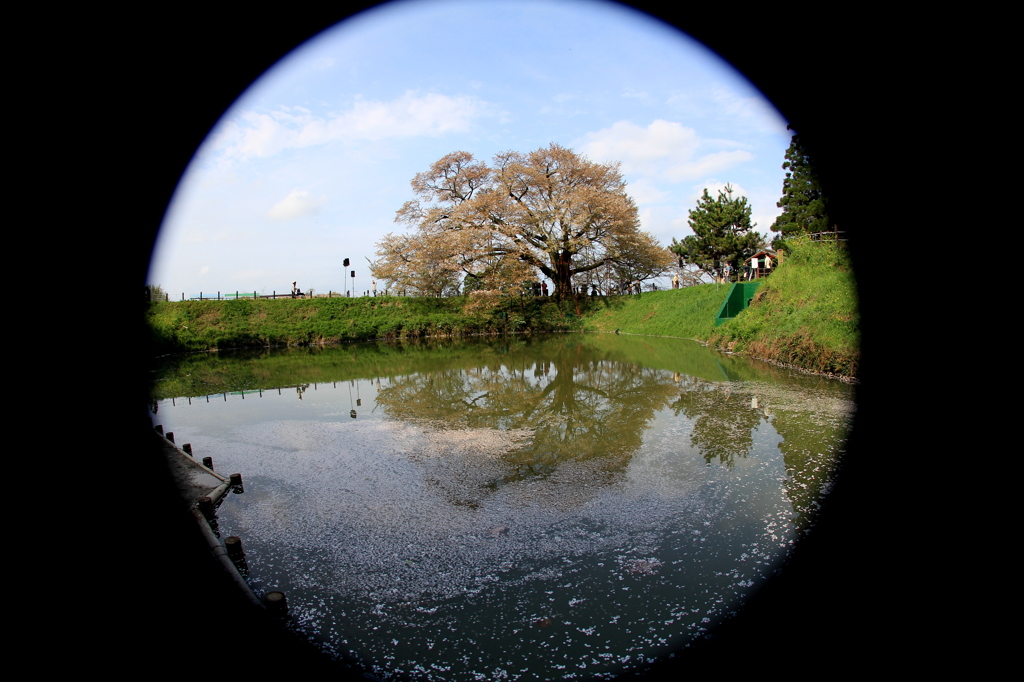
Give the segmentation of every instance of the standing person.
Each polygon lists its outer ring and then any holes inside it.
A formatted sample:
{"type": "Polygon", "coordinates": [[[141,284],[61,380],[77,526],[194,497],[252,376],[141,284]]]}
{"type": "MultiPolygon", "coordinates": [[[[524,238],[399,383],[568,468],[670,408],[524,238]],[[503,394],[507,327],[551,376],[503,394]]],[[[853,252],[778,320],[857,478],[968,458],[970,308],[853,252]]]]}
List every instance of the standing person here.
{"type": "Polygon", "coordinates": [[[296,298],[297,297],[299,293],[299,289],[297,287],[297,282],[293,282],[292,291],[291,290],[292,298],[296,298]]]}
{"type": "Polygon", "coordinates": [[[377,285],[375,280],[372,280],[372,287],[371,285],[372,293],[373,297],[377,297],[376,296],[377,285]]]}
{"type": "Polygon", "coordinates": [[[673,274],[672,283],[672,288],[674,289],[678,289],[679,287],[679,280],[678,273],[673,274]]]}
{"type": "Polygon", "coordinates": [[[544,297],[548,296],[548,286],[545,280],[542,284],[542,291],[544,297]]]}

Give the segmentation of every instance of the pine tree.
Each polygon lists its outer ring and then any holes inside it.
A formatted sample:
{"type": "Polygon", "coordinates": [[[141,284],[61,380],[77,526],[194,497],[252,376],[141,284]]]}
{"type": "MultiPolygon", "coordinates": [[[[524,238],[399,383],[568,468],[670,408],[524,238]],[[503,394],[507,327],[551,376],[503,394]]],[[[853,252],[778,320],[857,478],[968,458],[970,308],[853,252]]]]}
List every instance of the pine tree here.
{"type": "Polygon", "coordinates": [[[776,243],[788,237],[831,230],[827,207],[828,201],[822,191],[820,183],[806,149],[801,144],[798,135],[794,135],[785,156],[785,161],[782,166],[787,171],[783,186],[782,197],[776,205],[784,210],[771,226],[771,230],[780,234],[774,241],[776,243]]]}
{"type": "Polygon", "coordinates": [[[688,223],[695,234],[686,237],[680,242],[674,239],[670,250],[679,256],[681,263],[693,264],[714,279],[726,278],[727,267],[734,273],[739,272],[744,261],[764,246],[763,236],[752,229],[756,226],[751,222],[752,209],[744,196],[734,198],[732,185],[726,185],[725,190],[720,190],[717,198],[712,198],[706,188],[695,209],[690,209],[688,223]]]}

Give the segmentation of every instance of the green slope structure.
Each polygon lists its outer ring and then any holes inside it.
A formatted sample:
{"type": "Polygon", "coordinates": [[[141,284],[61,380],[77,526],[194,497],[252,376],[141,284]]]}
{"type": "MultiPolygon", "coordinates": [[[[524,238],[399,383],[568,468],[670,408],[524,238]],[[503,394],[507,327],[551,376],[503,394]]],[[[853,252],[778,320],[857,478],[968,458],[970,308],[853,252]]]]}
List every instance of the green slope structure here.
{"type": "Polygon", "coordinates": [[[734,317],[747,308],[752,300],[757,289],[761,283],[759,280],[752,282],[738,282],[733,284],[722,305],[715,319],[716,328],[726,321],[734,317]]]}

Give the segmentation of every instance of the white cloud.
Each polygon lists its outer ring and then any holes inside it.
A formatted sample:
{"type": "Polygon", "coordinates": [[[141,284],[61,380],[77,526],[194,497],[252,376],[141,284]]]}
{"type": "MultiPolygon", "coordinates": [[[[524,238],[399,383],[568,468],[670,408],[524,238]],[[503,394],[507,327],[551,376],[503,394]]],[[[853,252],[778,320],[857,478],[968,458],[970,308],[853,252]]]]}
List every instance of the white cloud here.
{"type": "Polygon", "coordinates": [[[680,239],[686,234],[690,233],[686,220],[687,212],[676,205],[662,205],[641,209],[640,214],[642,229],[652,234],[664,245],[670,245],[673,238],[680,239]]]}
{"type": "Polygon", "coordinates": [[[653,231],[653,225],[655,221],[652,219],[653,213],[651,208],[645,208],[638,211],[639,224],[644,231],[651,232],[653,231]]]}
{"type": "Polygon", "coordinates": [[[588,156],[598,161],[621,161],[623,173],[653,173],[668,160],[674,157],[691,158],[699,143],[696,132],[679,124],[658,119],[644,129],[628,121],[620,121],[607,128],[586,135],[581,151],[588,156]]]}
{"type": "Polygon", "coordinates": [[[628,194],[640,205],[654,203],[664,198],[668,194],[658,188],[647,178],[640,178],[640,179],[629,183],[627,189],[628,194]]]}
{"type": "Polygon", "coordinates": [[[673,182],[691,180],[703,177],[729,169],[754,158],[750,152],[740,150],[716,152],[704,156],[693,162],[675,164],[666,170],[666,177],[673,182]]]}
{"type": "Polygon", "coordinates": [[[719,151],[694,159],[698,151],[704,144],[694,129],[683,126],[679,123],[657,119],[644,128],[627,121],[620,121],[607,128],[587,135],[580,149],[587,155],[599,161],[621,161],[623,173],[635,173],[661,178],[675,182],[695,179],[730,168],[754,158],[749,152],[740,150],[719,151]]]}
{"type": "Polygon", "coordinates": [[[279,220],[288,220],[300,217],[316,215],[326,202],[326,197],[314,198],[309,191],[294,189],[290,194],[271,208],[266,215],[271,218],[279,220]]]}
{"type": "Polygon", "coordinates": [[[268,113],[246,111],[224,124],[213,139],[212,150],[214,154],[236,160],[271,157],[284,150],[326,144],[337,141],[375,140],[421,136],[435,136],[450,132],[460,132],[469,129],[477,119],[493,113],[490,105],[474,96],[450,96],[434,93],[420,94],[408,90],[403,96],[388,102],[357,99],[349,109],[319,117],[302,107],[283,107],[268,113]]]}

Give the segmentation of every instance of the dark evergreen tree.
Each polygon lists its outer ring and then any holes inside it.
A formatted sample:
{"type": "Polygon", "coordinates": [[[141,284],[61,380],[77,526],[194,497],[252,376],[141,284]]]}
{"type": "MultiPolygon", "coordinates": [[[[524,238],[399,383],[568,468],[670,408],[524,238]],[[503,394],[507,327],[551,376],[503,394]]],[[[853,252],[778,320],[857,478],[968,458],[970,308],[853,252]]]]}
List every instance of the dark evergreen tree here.
{"type": "Polygon", "coordinates": [[[787,171],[783,187],[782,197],[776,205],[784,210],[776,219],[770,229],[779,234],[772,243],[776,244],[789,237],[805,234],[824,232],[833,229],[830,223],[827,208],[827,202],[807,151],[801,144],[798,135],[794,135],[785,156],[785,161],[782,167],[787,171]]]}
{"type": "Polygon", "coordinates": [[[764,246],[764,237],[752,229],[755,225],[751,223],[751,208],[745,197],[732,197],[733,188],[727,184],[724,190],[720,190],[717,198],[712,198],[706,188],[696,208],[689,211],[688,223],[695,234],[686,237],[680,242],[674,239],[670,250],[678,255],[682,263],[689,263],[716,279],[725,277],[727,266],[735,273],[741,271],[744,261],[764,246]]]}

